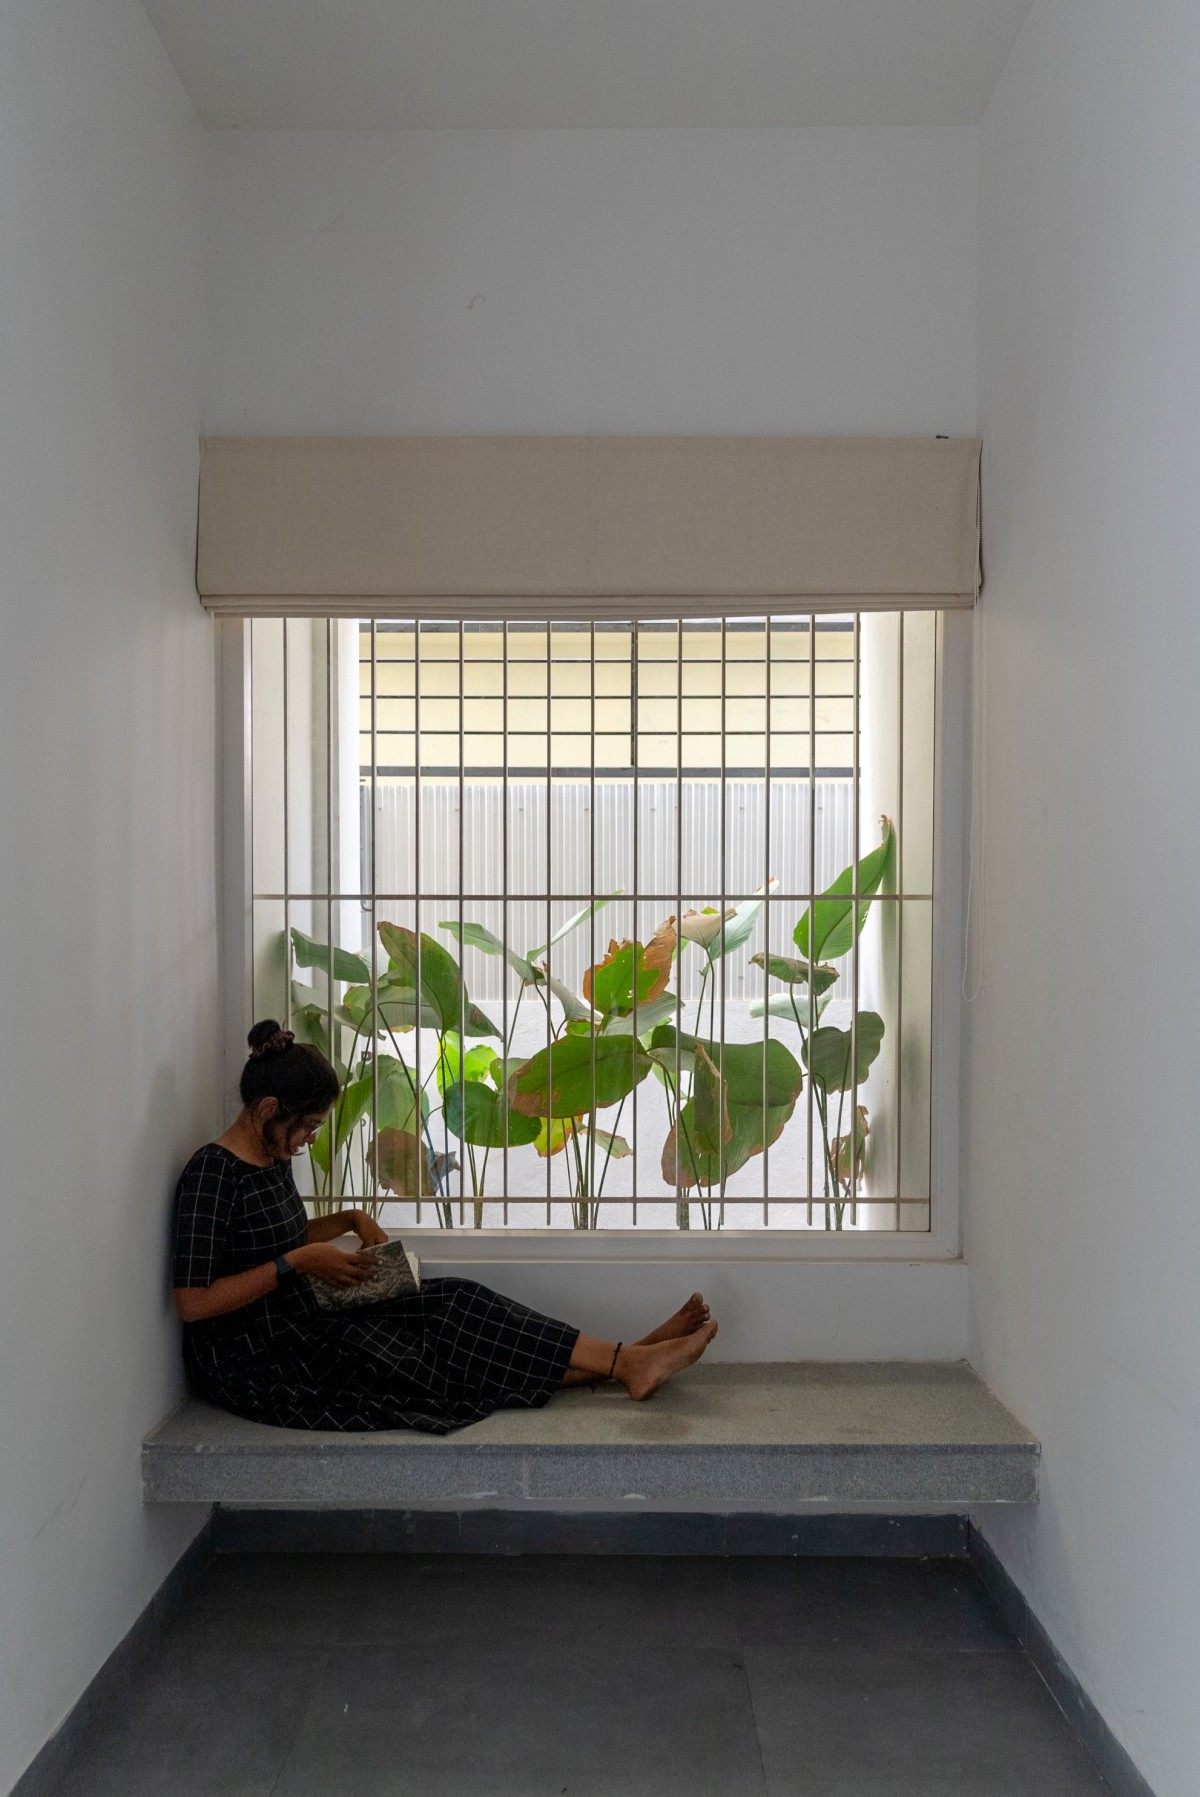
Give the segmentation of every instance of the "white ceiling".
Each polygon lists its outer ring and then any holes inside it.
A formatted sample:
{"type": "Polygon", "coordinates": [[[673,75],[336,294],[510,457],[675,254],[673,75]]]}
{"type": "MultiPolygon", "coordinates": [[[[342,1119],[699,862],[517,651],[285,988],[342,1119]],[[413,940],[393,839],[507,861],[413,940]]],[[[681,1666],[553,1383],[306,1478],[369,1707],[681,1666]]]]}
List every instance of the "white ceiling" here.
{"type": "Polygon", "coordinates": [[[617,127],[973,124],[979,119],[1032,0],[143,0],[202,118],[209,124],[277,128],[617,127]]]}

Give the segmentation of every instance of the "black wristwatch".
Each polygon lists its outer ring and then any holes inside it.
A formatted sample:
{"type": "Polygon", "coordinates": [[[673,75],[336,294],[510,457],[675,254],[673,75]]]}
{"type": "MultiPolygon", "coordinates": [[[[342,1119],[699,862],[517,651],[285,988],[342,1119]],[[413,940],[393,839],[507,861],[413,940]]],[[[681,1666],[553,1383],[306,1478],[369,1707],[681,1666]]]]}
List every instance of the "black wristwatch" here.
{"type": "Polygon", "coordinates": [[[282,1285],[288,1277],[296,1276],[297,1268],[281,1254],[275,1258],[273,1263],[277,1273],[277,1285],[282,1285]]]}

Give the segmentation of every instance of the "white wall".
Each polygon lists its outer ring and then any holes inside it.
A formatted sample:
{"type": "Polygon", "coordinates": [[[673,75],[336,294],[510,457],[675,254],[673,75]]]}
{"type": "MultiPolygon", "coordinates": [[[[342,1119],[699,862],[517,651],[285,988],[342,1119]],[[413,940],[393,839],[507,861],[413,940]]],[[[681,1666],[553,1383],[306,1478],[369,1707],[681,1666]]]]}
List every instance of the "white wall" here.
{"type": "Polygon", "coordinates": [[[5,1002],[0,1057],[3,1212],[0,1283],[0,1789],[7,1791],[150,1597],[198,1525],[196,1516],[142,1511],[137,1444],[179,1390],[178,1339],[166,1287],[167,1199],[180,1162],[213,1123],[216,1016],[212,642],[193,588],[201,178],[199,134],[179,86],[136,0],[6,0],[0,11],[0,607],[0,954],[5,1002]]]}
{"type": "Polygon", "coordinates": [[[980,363],[984,477],[986,684],[985,988],[973,1011],[966,1193],[977,1365],[1045,1443],[1041,1507],[986,1518],[985,1532],[1159,1797],[1192,1797],[1200,1763],[1200,1565],[1195,1544],[1195,1500],[1200,1483],[1200,1224],[1196,1188],[1197,848],[1200,511],[1200,14],[1193,0],[1037,0],[984,121],[982,136],[980,363]]]}
{"type": "Polygon", "coordinates": [[[970,433],[974,427],[974,132],[959,129],[286,133],[235,131],[211,133],[204,424],[210,432],[467,432],[970,433]]]}

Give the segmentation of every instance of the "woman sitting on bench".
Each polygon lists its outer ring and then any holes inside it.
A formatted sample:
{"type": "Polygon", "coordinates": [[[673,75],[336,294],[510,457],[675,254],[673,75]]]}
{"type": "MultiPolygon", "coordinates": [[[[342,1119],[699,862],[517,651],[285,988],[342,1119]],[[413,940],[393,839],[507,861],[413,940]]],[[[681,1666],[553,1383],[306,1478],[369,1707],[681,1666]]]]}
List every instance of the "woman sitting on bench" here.
{"type": "Polygon", "coordinates": [[[542,1406],[559,1387],[615,1378],[635,1400],[649,1398],[669,1377],[698,1361],[718,1330],[699,1293],[641,1341],[614,1344],[547,1317],[470,1280],[428,1279],[414,1293],[359,1307],[324,1309],[311,1293],[310,1278],[338,1286],[359,1284],[377,1270],[370,1255],[338,1249],[333,1238],[353,1230],[364,1249],[388,1239],[378,1223],[357,1209],[309,1221],[291,1173],[290,1158],[311,1143],[338,1096],[337,1076],[325,1057],[269,1020],[254,1025],[239,1089],[244,1108],[225,1134],[193,1155],[178,1184],[175,1221],[174,1300],[183,1323],[185,1363],[198,1393],[238,1415],[285,1427],[337,1430],[416,1429],[441,1435],[504,1408],[542,1406]]]}

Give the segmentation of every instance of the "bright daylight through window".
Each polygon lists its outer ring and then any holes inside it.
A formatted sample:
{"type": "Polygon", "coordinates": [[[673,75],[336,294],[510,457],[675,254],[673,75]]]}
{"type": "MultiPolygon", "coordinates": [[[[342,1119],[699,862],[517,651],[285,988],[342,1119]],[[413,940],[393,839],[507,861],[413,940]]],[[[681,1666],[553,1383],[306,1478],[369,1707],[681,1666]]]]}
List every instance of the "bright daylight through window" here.
{"type": "Polygon", "coordinates": [[[344,1094],[297,1177],[317,1201],[373,1201],[389,1224],[455,1228],[928,1231],[931,1197],[937,613],[879,612],[642,622],[253,620],[250,629],[254,1015],[275,1014],[336,1059],[344,1094]]]}

